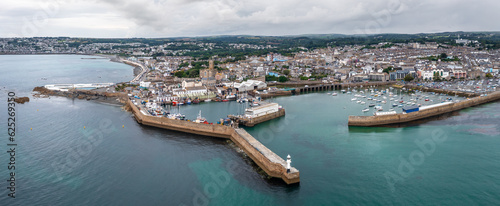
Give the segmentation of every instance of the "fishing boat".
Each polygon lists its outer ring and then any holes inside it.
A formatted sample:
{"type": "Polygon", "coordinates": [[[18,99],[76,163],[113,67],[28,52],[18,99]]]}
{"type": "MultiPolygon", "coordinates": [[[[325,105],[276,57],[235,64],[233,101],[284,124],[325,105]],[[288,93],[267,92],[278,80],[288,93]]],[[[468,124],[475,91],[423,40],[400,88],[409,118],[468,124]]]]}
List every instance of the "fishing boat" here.
{"type": "Polygon", "coordinates": [[[185,115],[178,113],[176,114],[168,114],[167,118],[171,119],[184,120],[185,120],[185,115]]]}
{"type": "Polygon", "coordinates": [[[197,119],[192,122],[199,123],[208,123],[206,119],[207,118],[202,117],[201,114],[201,109],[199,112],[199,116],[198,114],[197,119]]]}
{"type": "Polygon", "coordinates": [[[194,104],[199,104],[200,102],[200,100],[198,99],[196,99],[191,102],[194,104]]]}
{"type": "Polygon", "coordinates": [[[236,95],[235,94],[231,94],[227,96],[226,99],[231,100],[236,100],[236,95]]]}

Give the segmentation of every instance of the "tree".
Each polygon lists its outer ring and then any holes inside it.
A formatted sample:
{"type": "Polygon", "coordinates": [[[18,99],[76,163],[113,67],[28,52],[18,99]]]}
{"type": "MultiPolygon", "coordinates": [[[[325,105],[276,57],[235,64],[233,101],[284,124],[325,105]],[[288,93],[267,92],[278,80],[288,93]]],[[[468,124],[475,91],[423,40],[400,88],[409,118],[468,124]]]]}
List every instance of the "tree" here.
{"type": "Polygon", "coordinates": [[[174,73],[174,77],[175,76],[179,78],[181,78],[185,76],[186,75],[184,71],[178,71],[174,73]]]}
{"type": "Polygon", "coordinates": [[[265,77],[265,81],[278,81],[278,77],[271,75],[266,75],[265,77]]]}
{"type": "Polygon", "coordinates": [[[284,76],[280,76],[278,79],[279,82],[284,82],[288,81],[288,78],[284,76]]]}
{"type": "Polygon", "coordinates": [[[493,78],[493,75],[490,73],[488,73],[484,76],[487,78],[493,78]]]}
{"type": "Polygon", "coordinates": [[[440,59],[446,59],[448,57],[446,53],[441,53],[440,55],[440,59]]]}
{"type": "Polygon", "coordinates": [[[414,80],[414,78],[411,74],[407,74],[404,78],[404,81],[410,82],[410,81],[414,80]]]}
{"type": "Polygon", "coordinates": [[[392,70],[393,72],[393,67],[388,67],[382,71],[386,73],[389,74],[392,70]]]}
{"type": "Polygon", "coordinates": [[[283,71],[283,74],[287,76],[290,74],[290,70],[287,69],[283,71]]]}
{"type": "Polygon", "coordinates": [[[434,72],[433,80],[436,81],[441,81],[441,76],[440,78],[439,72],[434,72]]]}

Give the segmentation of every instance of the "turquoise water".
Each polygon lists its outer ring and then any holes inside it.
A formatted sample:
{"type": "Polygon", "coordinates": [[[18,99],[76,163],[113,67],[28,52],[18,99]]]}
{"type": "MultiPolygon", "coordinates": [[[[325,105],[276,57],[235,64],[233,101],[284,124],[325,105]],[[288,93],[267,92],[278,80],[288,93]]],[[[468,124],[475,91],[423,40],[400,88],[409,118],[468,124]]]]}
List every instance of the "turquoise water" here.
{"type": "MultiPolygon", "coordinates": [[[[130,114],[117,107],[88,101],[54,97],[47,99],[32,99],[29,103],[17,106],[18,151],[16,157],[17,199],[7,198],[6,181],[0,181],[0,205],[500,205],[500,149],[500,106],[498,102],[464,110],[449,117],[403,128],[347,128],[347,117],[351,114],[359,115],[363,106],[350,101],[352,96],[340,94],[336,97],[323,93],[310,93],[301,95],[271,99],[286,108],[287,115],[246,130],[281,157],[292,155],[292,163],[301,173],[301,185],[289,187],[280,182],[262,178],[249,162],[223,140],[163,130],[139,125],[130,114]],[[416,141],[435,144],[420,149],[416,141]]],[[[130,80],[133,72],[130,66],[102,60],[80,59],[86,56],[66,55],[42,56],[0,56],[0,103],[0,109],[6,110],[6,90],[28,95],[34,86],[56,83],[122,82],[130,80]],[[91,71],[103,70],[98,76],[91,71]]],[[[201,109],[202,115],[213,122],[229,114],[241,113],[246,106],[233,102],[213,102],[180,107],[180,111],[193,120],[201,109]]],[[[0,139],[0,179],[8,179],[6,149],[7,137],[3,134],[0,139]]],[[[1,115],[0,130],[6,131],[6,115],[1,115]]]]}

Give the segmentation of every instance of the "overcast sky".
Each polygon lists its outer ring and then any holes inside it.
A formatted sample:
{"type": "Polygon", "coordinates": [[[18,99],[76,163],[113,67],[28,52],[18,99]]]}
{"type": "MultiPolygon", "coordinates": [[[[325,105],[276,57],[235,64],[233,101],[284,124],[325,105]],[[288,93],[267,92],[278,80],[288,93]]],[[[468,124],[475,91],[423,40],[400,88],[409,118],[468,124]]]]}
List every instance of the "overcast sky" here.
{"type": "Polygon", "coordinates": [[[345,34],[402,33],[426,33],[448,31],[500,31],[500,0],[368,0],[364,1],[358,0],[11,0],[1,0],[0,5],[0,37],[62,36],[79,37],[165,37],[227,35],[277,35],[322,34],[336,33],[345,34]]]}

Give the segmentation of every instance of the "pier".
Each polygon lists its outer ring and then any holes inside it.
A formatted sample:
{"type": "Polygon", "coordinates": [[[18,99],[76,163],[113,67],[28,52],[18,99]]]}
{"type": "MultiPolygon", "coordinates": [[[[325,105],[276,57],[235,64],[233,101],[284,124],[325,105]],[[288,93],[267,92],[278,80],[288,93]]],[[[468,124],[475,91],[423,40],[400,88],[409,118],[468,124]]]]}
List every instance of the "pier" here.
{"type": "Polygon", "coordinates": [[[276,103],[266,103],[262,105],[261,106],[249,108],[245,110],[245,114],[236,116],[234,115],[227,115],[229,116],[227,117],[236,122],[240,125],[243,125],[248,127],[252,127],[260,123],[274,119],[285,115],[285,109],[283,108],[279,108],[279,105],[276,103]]]}
{"type": "Polygon", "coordinates": [[[420,111],[408,113],[402,113],[389,115],[375,116],[349,116],[348,123],[349,126],[363,126],[367,127],[376,126],[392,125],[411,122],[427,118],[444,114],[487,103],[496,101],[500,99],[500,92],[495,92],[485,96],[481,96],[470,99],[465,100],[457,103],[452,103],[420,111]]]}
{"type": "Polygon", "coordinates": [[[203,124],[187,121],[171,119],[164,117],[155,117],[143,114],[132,102],[131,100],[127,100],[126,106],[133,114],[138,123],[149,126],[194,134],[219,138],[229,139],[235,143],[239,147],[269,176],[282,179],[287,184],[294,184],[300,182],[300,172],[292,166],[288,172],[286,166],[286,161],[267,148],[252,136],[242,129],[222,125],[212,124],[203,124]]]}

